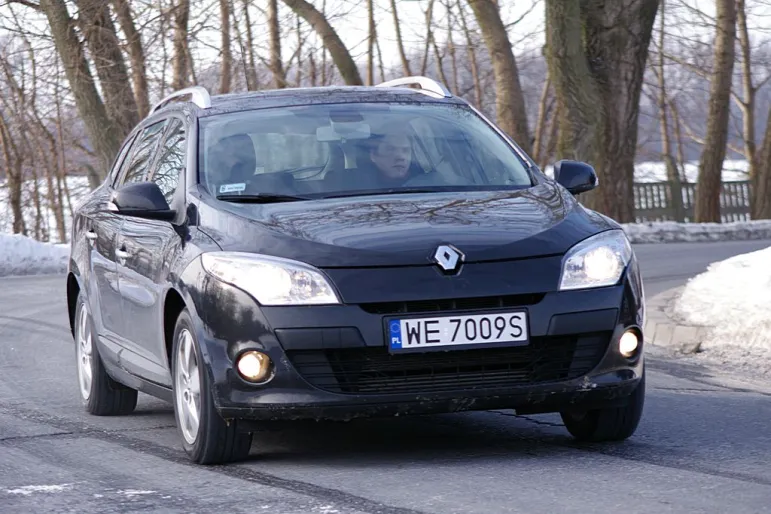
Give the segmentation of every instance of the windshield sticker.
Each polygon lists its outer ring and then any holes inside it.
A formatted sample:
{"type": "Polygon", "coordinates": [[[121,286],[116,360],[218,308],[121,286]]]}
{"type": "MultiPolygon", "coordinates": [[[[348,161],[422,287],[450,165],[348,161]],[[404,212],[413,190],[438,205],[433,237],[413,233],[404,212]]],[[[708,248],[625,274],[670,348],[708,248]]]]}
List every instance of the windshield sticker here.
{"type": "Polygon", "coordinates": [[[224,193],[243,192],[246,188],[246,183],[235,183],[233,184],[224,184],[220,186],[219,192],[224,193]]]}

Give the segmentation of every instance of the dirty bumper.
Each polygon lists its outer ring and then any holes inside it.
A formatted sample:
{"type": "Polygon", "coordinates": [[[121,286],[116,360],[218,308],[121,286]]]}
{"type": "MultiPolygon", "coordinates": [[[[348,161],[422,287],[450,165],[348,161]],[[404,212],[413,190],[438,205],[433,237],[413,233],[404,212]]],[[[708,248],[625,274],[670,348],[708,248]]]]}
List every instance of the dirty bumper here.
{"type": "Polygon", "coordinates": [[[224,407],[219,410],[225,418],[261,420],[321,419],[330,420],[347,420],[363,417],[383,417],[500,409],[514,409],[520,414],[531,414],[579,409],[623,407],[639,382],[639,376],[629,369],[619,372],[557,384],[547,384],[524,387],[520,390],[485,391],[475,394],[467,392],[461,395],[419,395],[385,398],[357,397],[334,402],[314,401],[302,402],[303,394],[295,395],[280,393],[271,401],[250,407],[224,407]]]}

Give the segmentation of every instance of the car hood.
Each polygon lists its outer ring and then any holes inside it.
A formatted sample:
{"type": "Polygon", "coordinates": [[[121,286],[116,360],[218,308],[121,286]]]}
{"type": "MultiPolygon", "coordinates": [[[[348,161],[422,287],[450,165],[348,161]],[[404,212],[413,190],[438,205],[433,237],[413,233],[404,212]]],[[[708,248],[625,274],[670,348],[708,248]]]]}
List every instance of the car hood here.
{"type": "Polygon", "coordinates": [[[369,196],[267,204],[242,204],[204,201],[199,204],[199,226],[225,250],[252,252],[299,260],[320,267],[358,267],[430,265],[438,245],[451,244],[464,254],[466,262],[492,261],[562,254],[579,241],[598,232],[617,226],[597,213],[585,209],[564,189],[547,182],[524,190],[485,192],[460,192],[369,196]]]}

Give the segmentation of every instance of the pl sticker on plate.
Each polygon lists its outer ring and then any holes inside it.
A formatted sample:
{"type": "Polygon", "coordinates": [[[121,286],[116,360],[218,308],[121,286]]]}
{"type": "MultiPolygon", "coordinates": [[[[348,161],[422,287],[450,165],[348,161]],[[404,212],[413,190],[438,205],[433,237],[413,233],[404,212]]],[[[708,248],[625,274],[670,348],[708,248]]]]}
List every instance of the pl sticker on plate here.
{"type": "Polygon", "coordinates": [[[390,345],[391,349],[402,349],[401,325],[399,320],[391,320],[389,326],[390,324],[390,345]]]}
{"type": "Polygon", "coordinates": [[[224,193],[243,192],[246,188],[246,183],[235,183],[233,184],[224,184],[220,186],[219,193],[224,193]]]}

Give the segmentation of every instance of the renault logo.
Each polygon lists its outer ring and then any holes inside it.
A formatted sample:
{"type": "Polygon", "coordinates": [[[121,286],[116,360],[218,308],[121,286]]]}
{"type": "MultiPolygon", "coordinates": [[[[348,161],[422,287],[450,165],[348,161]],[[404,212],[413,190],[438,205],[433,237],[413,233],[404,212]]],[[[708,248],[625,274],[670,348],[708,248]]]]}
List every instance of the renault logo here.
{"type": "Polygon", "coordinates": [[[443,271],[453,273],[458,271],[463,259],[463,254],[451,245],[440,245],[437,249],[434,255],[434,260],[443,271]]]}

